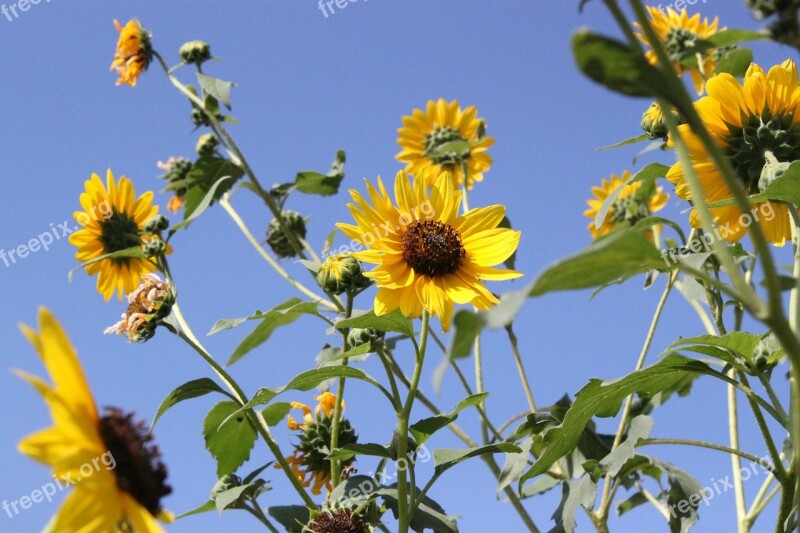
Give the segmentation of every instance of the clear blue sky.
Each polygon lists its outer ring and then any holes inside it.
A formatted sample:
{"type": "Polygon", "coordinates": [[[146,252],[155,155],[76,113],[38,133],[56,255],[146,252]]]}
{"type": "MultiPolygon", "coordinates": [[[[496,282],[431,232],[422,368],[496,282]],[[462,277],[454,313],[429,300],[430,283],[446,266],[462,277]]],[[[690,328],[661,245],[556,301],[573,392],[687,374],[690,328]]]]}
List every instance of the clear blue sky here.
{"type": "MultiPolygon", "coordinates": [[[[347,150],[347,186],[363,188],[362,177],[391,176],[398,170],[396,136],[401,116],[439,96],[477,106],[497,144],[491,150],[495,165],[469,197],[473,205],[507,204],[510,220],[523,232],[516,266],[527,275],[521,282],[493,285],[495,291],[517,288],[551,262],[589,244],[583,212],[590,188],[604,177],[630,167],[635,148],[601,153],[594,149],[637,134],[641,112],[650,102],[620,98],[582,78],[572,64],[569,35],[581,25],[616,33],[600,2],[590,2],[581,16],[576,1],[434,1],[359,0],[325,19],[314,0],[254,2],[42,2],[10,21],[0,15],[0,70],[3,74],[0,177],[6,199],[0,213],[0,248],[10,249],[71,218],[85,179],[108,168],[132,178],[138,192],[162,188],[155,163],[172,155],[192,156],[195,142],[187,104],[155,66],[135,88],[114,86],[115,75],[108,72],[117,36],[111,20],[137,17],[154,33],[154,48],[173,61],[182,42],[204,38],[223,61],[208,65],[209,73],[235,81],[234,113],[242,123],[231,130],[265,183],[289,181],[299,169],[326,170],[337,148],[347,150]]],[[[69,285],[65,273],[74,266],[74,248],[63,240],[0,271],[0,331],[3,337],[1,368],[45,372],[17,328],[18,322],[34,323],[38,305],[48,305],[64,323],[80,353],[98,404],[120,406],[150,421],[161,399],[178,384],[210,373],[182,342],[163,331],[147,344],[135,345],[101,333],[124,310],[121,302],[104,303],[94,289],[95,279],[81,274],[69,285]]],[[[590,299],[590,292],[556,294],[528,302],[518,319],[517,329],[538,404],[547,405],[580,389],[590,377],[615,378],[632,369],[663,282],[643,293],[639,279],[590,299]]],[[[214,209],[174,241],[173,270],[181,288],[182,307],[196,332],[206,332],[217,318],[245,316],[255,309],[267,309],[293,295],[264,264],[220,209],[214,209]]],[[[176,407],[155,428],[174,490],[164,505],[178,514],[205,502],[215,481],[214,464],[201,438],[202,419],[214,401],[207,397],[176,407]]],[[[6,411],[0,443],[0,499],[15,500],[49,481],[49,470],[19,455],[14,448],[21,437],[50,424],[48,412],[35,393],[6,370],[0,376],[0,400],[6,411]]],[[[449,471],[431,493],[450,514],[461,514],[461,531],[520,531],[522,526],[510,505],[496,502],[494,480],[479,459],[449,471]]],[[[282,384],[309,366],[327,338],[309,318],[276,333],[269,343],[231,368],[248,391],[282,384]]],[[[700,379],[690,395],[657,411],[654,436],[700,438],[726,444],[725,388],[719,383],[700,379]]],[[[494,419],[501,421],[525,409],[525,401],[503,335],[493,332],[486,341],[488,407],[494,419]]],[[[363,441],[387,442],[394,423],[369,389],[348,384],[348,413],[363,441]]],[[[647,452],[690,470],[704,486],[730,472],[727,455],[653,446],[647,452]]],[[[310,216],[310,241],[320,243],[336,221],[349,221],[344,193],[332,199],[293,198],[291,206],[310,216]]],[[[677,336],[703,333],[691,309],[675,294],[656,336],[650,361],[677,336]]],[[[170,531],[258,530],[248,514],[232,512],[220,518],[212,514],[177,522],[170,531]]],[[[696,532],[734,529],[731,491],[703,506],[696,532]]],[[[13,518],[0,514],[0,531],[27,532],[41,528],[58,507],[45,501],[13,518]]],[[[756,27],[740,2],[710,0],[697,4],[730,27],[756,27]]],[[[612,523],[614,532],[666,528],[652,508],[643,507],[612,523]]],[[[269,219],[257,201],[242,192],[233,199],[251,228],[261,234],[269,219]]],[[[540,528],[547,530],[559,496],[554,493],[524,502],[540,528]]],[[[274,490],[261,499],[264,506],[297,503],[278,472],[268,471],[274,490]]],[[[245,332],[238,330],[208,338],[207,346],[221,359],[227,358],[245,332]]],[[[761,456],[764,449],[750,416],[744,414],[742,447],[761,456]]],[[[436,402],[448,410],[463,396],[451,371],[436,402]]],[[[755,57],[766,67],[791,56],[791,50],[761,46],[755,57]]],[[[444,431],[428,443],[432,447],[461,447],[444,431]]],[[[667,212],[686,225],[683,206],[673,196],[667,212]]],[[[464,413],[463,425],[476,435],[475,413],[464,413]]],[[[253,454],[254,466],[269,459],[260,445],[253,454]]],[[[283,428],[277,431],[288,454],[292,436],[283,428]]],[[[422,381],[429,392],[436,353],[422,381]]],[[[751,499],[761,480],[750,480],[744,487],[751,499]]],[[[599,428],[610,433],[617,425],[605,419],[599,428]]],[[[285,398],[312,402],[310,392],[285,398]]],[[[646,158],[671,163],[671,153],[646,158]]],[[[426,479],[433,467],[427,463],[419,476],[426,479]]],[[[755,530],[770,531],[773,525],[763,521],[755,530]]],[[[377,375],[381,369],[371,362],[365,368],[377,375]]],[[[580,530],[592,529],[581,515],[580,530]]],[[[163,209],[169,196],[156,196],[163,209]]],[[[375,466],[364,460],[362,473],[375,466]]]]}

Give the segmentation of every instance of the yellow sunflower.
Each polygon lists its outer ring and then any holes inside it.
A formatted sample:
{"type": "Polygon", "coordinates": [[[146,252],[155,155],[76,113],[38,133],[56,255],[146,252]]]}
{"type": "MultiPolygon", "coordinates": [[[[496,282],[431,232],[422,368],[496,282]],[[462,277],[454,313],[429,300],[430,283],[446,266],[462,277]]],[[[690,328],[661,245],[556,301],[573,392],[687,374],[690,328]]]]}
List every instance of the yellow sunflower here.
{"type": "Polygon", "coordinates": [[[51,410],[53,426],[26,437],[17,445],[20,452],[52,467],[58,487],[72,486],[72,490],[51,522],[53,531],[98,532],[130,531],[136,533],[163,532],[156,519],[169,522],[173,517],[161,507],[160,500],[172,491],[166,483],[166,469],[160,461],[160,454],[144,424],[133,422],[132,416],[114,408],[108,408],[103,416],[99,414],[76,353],[60,324],[47,309],[39,310],[39,333],[23,326],[23,331],[38,352],[52,380],[52,385],[38,377],[19,371],[18,375],[34,387],[51,410]]]}
{"type": "Polygon", "coordinates": [[[628,227],[658,211],[664,207],[669,199],[669,195],[663,192],[663,187],[657,187],[648,198],[639,198],[637,194],[641,189],[644,182],[639,181],[623,186],[626,181],[631,178],[631,173],[626,169],[620,177],[612,174],[609,179],[603,179],[601,186],[592,187],[594,198],[587,201],[589,208],[583,214],[590,219],[588,228],[593,238],[597,239],[611,232],[622,224],[628,227]],[[596,228],[594,221],[600,208],[607,197],[621,187],[623,187],[616,199],[608,211],[600,228],[596,228]]]}
{"type": "Polygon", "coordinates": [[[152,51],[149,34],[137,20],[129,20],[123,28],[118,21],[114,20],[115,27],[120,33],[114,57],[110,70],[116,70],[120,77],[115,84],[119,85],[124,83],[135,87],[138,77],[147,69],[152,58],[152,51]]]}
{"type": "MultiPolygon", "coordinates": [[[[780,162],[791,162],[800,158],[800,87],[796,65],[791,59],[771,68],[767,75],[757,64],[752,64],[745,75],[743,84],[727,72],[711,78],[706,85],[708,95],[695,102],[696,110],[717,145],[723,149],[734,167],[744,194],[751,195],[759,192],[758,182],[766,160],[765,152],[771,152],[780,162]]],[[[791,236],[790,218],[787,207],[777,203],[766,202],[754,205],[750,213],[743,213],[735,206],[711,208],[719,235],[730,243],[741,239],[751,224],[758,222],[772,243],[781,247],[791,236]]],[[[698,176],[707,202],[714,202],[730,198],[732,194],[725,184],[714,163],[698,138],[687,125],[680,125],[679,130],[689,149],[692,165],[698,176]]],[[[681,163],[676,163],[667,174],[667,179],[676,184],[676,194],[683,199],[692,200],[681,163]]],[[[689,220],[693,227],[702,227],[697,212],[693,211],[689,220]]]]}
{"type": "MultiPolygon", "coordinates": [[[[291,402],[292,408],[303,410],[303,423],[297,423],[292,416],[287,416],[287,424],[290,430],[301,431],[300,440],[292,455],[286,458],[293,472],[305,487],[311,486],[311,492],[316,495],[320,494],[323,486],[331,491],[331,464],[327,456],[330,452],[332,428],[332,416],[336,402],[336,396],[328,391],[314,398],[319,401],[313,413],[307,405],[297,402],[291,402]]],[[[340,447],[357,442],[357,436],[349,421],[342,418],[339,425],[339,436],[338,443],[340,447]]],[[[349,459],[341,463],[346,475],[354,459],[349,459]]],[[[343,400],[341,406],[344,411],[345,405],[343,400]]],[[[280,464],[274,466],[280,469],[280,464]]]]}
{"type": "MultiPolygon", "coordinates": [[[[679,13],[670,7],[665,11],[656,7],[647,7],[651,25],[665,48],[676,72],[679,76],[689,71],[697,94],[702,95],[704,88],[705,80],[713,74],[716,66],[713,50],[708,50],[702,53],[698,61],[698,67],[688,67],[681,64],[687,51],[694,47],[698,40],[705,39],[726,28],[718,29],[719,18],[717,16],[710,24],[707,18],[701,20],[699,12],[690,18],[685,8],[679,13]]],[[[658,60],[654,51],[650,50],[645,53],[650,64],[656,65],[658,60]]],[[[648,46],[652,46],[647,36],[638,32],[637,37],[648,46]]],[[[643,28],[637,23],[633,25],[641,32],[643,28]]]]}
{"type": "Polygon", "coordinates": [[[443,98],[437,101],[428,101],[426,111],[415,109],[411,116],[402,117],[404,127],[398,129],[399,138],[397,143],[403,148],[397,156],[398,160],[406,163],[405,171],[417,177],[426,169],[433,169],[437,177],[441,171],[449,171],[456,185],[465,183],[462,167],[462,162],[466,163],[467,170],[466,187],[471,190],[474,182],[483,181],[483,173],[489,170],[492,160],[486,150],[495,143],[493,138],[485,136],[485,122],[477,116],[477,109],[473,106],[461,110],[458,101],[446,102],[443,98]]]}
{"type": "MultiPolygon", "coordinates": [[[[92,174],[91,179],[85,182],[85,191],[80,196],[82,211],[75,211],[74,218],[83,228],[70,235],[69,242],[78,248],[76,259],[82,263],[95,259],[103,255],[144,244],[141,231],[145,222],[158,213],[158,206],[152,206],[153,192],[148,191],[137,199],[132,182],[124,176],[117,182],[109,169],[105,186],[97,174],[92,174]]],[[[107,302],[116,290],[121,300],[123,292],[131,292],[137,287],[142,276],[155,270],[156,266],[146,259],[123,257],[102,259],[85,267],[89,275],[98,274],[97,289],[107,302]]]]}
{"type": "Polygon", "coordinates": [[[413,185],[402,170],[396,176],[394,188],[396,208],[379,177],[377,190],[367,181],[367,189],[374,208],[358,191],[349,191],[355,203],[347,205],[357,225],[338,223],[337,227],[357,244],[368,249],[352,254],[359,260],[379,266],[364,275],[375,280],[378,290],[374,304],[375,314],[382,315],[399,308],[407,317],[419,317],[423,309],[441,318],[443,331],[449,330],[454,303],[471,303],[479,309],[486,309],[498,302],[497,297],[487,290],[481,280],[505,280],[520,277],[522,273],[492,267],[508,259],[518,247],[520,232],[497,227],[504,218],[505,208],[500,205],[473,209],[464,215],[458,216],[463,191],[457,190],[450,175],[443,171],[429,192],[423,179],[415,179],[413,185]]]}

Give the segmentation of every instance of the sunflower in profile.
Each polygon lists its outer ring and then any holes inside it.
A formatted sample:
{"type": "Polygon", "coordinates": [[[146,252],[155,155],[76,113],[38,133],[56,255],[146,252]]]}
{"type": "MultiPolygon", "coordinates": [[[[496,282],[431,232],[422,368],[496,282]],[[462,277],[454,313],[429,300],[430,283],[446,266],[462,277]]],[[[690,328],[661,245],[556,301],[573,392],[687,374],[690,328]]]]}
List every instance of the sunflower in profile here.
{"type": "Polygon", "coordinates": [[[626,169],[620,177],[612,174],[609,179],[603,179],[601,186],[592,187],[594,198],[587,201],[589,208],[583,214],[590,219],[588,228],[593,238],[597,239],[611,232],[620,227],[629,227],[663,208],[669,199],[669,195],[663,192],[662,188],[658,187],[650,191],[643,187],[644,181],[637,181],[624,186],[627,180],[631,178],[631,173],[626,169]],[[607,197],[619,189],[622,188],[614,202],[609,209],[600,228],[595,227],[595,220],[598,211],[607,197]]]}
{"type": "Polygon", "coordinates": [[[161,507],[161,499],[172,491],[166,483],[166,470],[160,459],[160,454],[145,426],[134,421],[132,415],[115,408],[107,408],[103,415],[99,414],[76,353],[60,324],[47,309],[39,310],[39,333],[23,326],[23,331],[39,354],[52,380],[52,385],[38,377],[19,371],[18,375],[34,387],[51,410],[53,426],[26,437],[17,445],[20,452],[52,467],[54,477],[65,486],[73,485],[72,491],[50,523],[51,531],[78,532],[105,532],[126,531],[136,533],[153,533],[163,531],[157,520],[171,522],[172,516],[161,507]]]}
{"type": "MultiPolygon", "coordinates": [[[[330,452],[332,429],[332,416],[336,402],[336,396],[328,391],[315,398],[318,402],[313,414],[311,408],[304,404],[297,402],[292,402],[291,407],[304,411],[303,423],[297,423],[291,415],[287,419],[289,429],[294,431],[298,430],[302,431],[299,442],[292,455],[286,458],[293,472],[305,487],[312,486],[311,492],[316,495],[320,494],[323,486],[331,491],[331,464],[327,456],[330,452]]],[[[349,421],[345,419],[340,419],[338,443],[340,447],[357,442],[357,436],[349,421]]],[[[341,463],[346,473],[353,462],[353,457],[341,463]]],[[[346,405],[342,400],[342,411],[346,405]]],[[[281,468],[276,464],[276,468],[281,468]]]]}
{"type": "Polygon", "coordinates": [[[116,85],[125,84],[135,87],[139,76],[149,67],[153,53],[150,41],[150,35],[137,20],[129,20],[123,28],[118,21],[114,20],[115,27],[120,33],[114,57],[110,70],[116,70],[120,77],[117,81],[116,85]]]}
{"type": "MultiPolygon", "coordinates": [[[[716,65],[713,49],[702,52],[698,57],[697,66],[688,67],[681,63],[686,58],[687,52],[693,48],[699,40],[705,39],[726,28],[718,29],[719,20],[717,16],[710,24],[707,18],[701,20],[699,12],[690,18],[685,8],[680,13],[670,7],[665,11],[656,7],[647,6],[652,27],[665,49],[677,74],[680,76],[689,71],[697,94],[702,95],[706,78],[713,75],[716,65]]],[[[645,44],[652,47],[652,44],[642,30],[642,26],[635,22],[634,26],[641,32],[636,35],[645,44]]],[[[658,58],[652,49],[646,52],[647,60],[654,65],[658,65],[658,58]]]]}
{"type": "Polygon", "coordinates": [[[521,232],[498,227],[505,215],[505,208],[500,205],[473,209],[463,215],[458,214],[462,196],[448,173],[442,172],[429,192],[423,179],[415,179],[413,185],[403,170],[396,176],[394,190],[395,206],[379,177],[376,188],[367,181],[367,190],[374,207],[357,191],[350,190],[354,203],[347,205],[357,225],[338,223],[336,227],[369,250],[353,253],[358,260],[379,265],[364,275],[375,280],[378,290],[374,304],[375,315],[382,315],[398,309],[407,317],[419,317],[423,310],[441,318],[443,332],[449,330],[454,304],[471,304],[480,309],[487,309],[499,301],[483,284],[481,280],[505,280],[520,277],[522,273],[493,267],[509,258],[517,249],[521,232]]]}
{"type": "MultiPolygon", "coordinates": [[[[743,192],[747,195],[759,193],[759,180],[769,152],[780,162],[790,162],[800,159],[800,89],[796,64],[791,59],[773,67],[767,72],[753,63],[746,73],[742,84],[730,74],[723,73],[710,79],[707,84],[708,95],[695,102],[695,108],[716,144],[723,149],[734,168],[743,192]]],[[[710,208],[720,235],[730,243],[742,238],[750,225],[757,220],[769,241],[781,247],[791,236],[790,218],[787,207],[778,203],[765,202],[753,205],[753,213],[743,213],[735,206],[710,208]]],[[[681,125],[678,130],[688,146],[692,165],[698,176],[706,201],[710,203],[731,198],[732,194],[701,142],[688,125],[681,125]]],[[[676,185],[676,194],[683,199],[692,200],[681,163],[675,163],[666,175],[667,179],[676,185]]],[[[689,223],[694,227],[702,227],[697,211],[693,211],[689,223]]]]}
{"type": "Polygon", "coordinates": [[[398,142],[402,149],[397,156],[398,160],[406,163],[405,171],[417,177],[426,169],[433,169],[437,177],[443,171],[449,171],[456,185],[463,184],[470,190],[475,182],[483,181],[483,173],[489,170],[493,159],[486,152],[494,143],[494,138],[485,136],[485,122],[477,116],[477,109],[473,106],[462,110],[458,101],[446,102],[443,98],[437,101],[429,101],[425,111],[416,108],[411,115],[402,117],[403,127],[398,130],[399,137],[398,142]],[[464,163],[468,174],[465,178],[462,167],[464,163]]]}
{"type": "MultiPolygon", "coordinates": [[[[74,218],[83,228],[70,235],[69,242],[77,247],[76,259],[83,263],[113,252],[144,245],[146,238],[141,235],[144,223],[158,213],[158,206],[153,205],[153,192],[149,191],[136,198],[132,181],[122,176],[117,184],[112,173],[109,169],[105,186],[97,174],[92,174],[91,179],[85,182],[85,191],[80,196],[82,211],[75,211],[74,218]]],[[[116,291],[121,300],[123,292],[131,292],[137,287],[142,276],[155,270],[156,266],[146,259],[130,257],[105,258],[85,266],[89,275],[98,274],[97,289],[107,302],[116,291]]]]}

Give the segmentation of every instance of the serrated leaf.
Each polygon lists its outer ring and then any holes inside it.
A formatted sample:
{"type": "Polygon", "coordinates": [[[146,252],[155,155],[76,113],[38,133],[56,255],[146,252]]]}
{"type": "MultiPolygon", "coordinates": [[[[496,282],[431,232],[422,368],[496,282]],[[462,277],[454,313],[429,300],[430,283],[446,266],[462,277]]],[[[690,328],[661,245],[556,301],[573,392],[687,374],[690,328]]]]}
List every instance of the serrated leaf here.
{"type": "Polygon", "coordinates": [[[412,434],[418,445],[422,445],[429,437],[437,431],[445,427],[457,419],[459,414],[463,409],[479,405],[488,397],[489,393],[485,392],[483,393],[471,395],[460,401],[452,412],[438,415],[420,420],[409,427],[409,432],[412,434]]]}
{"type": "Polygon", "coordinates": [[[169,409],[182,401],[202,396],[212,392],[226,393],[216,382],[208,378],[200,378],[183,384],[167,395],[161,403],[151,424],[150,431],[152,431],[159,418],[169,409]]]}
{"type": "Polygon", "coordinates": [[[646,272],[652,269],[664,268],[664,261],[661,254],[646,236],[636,230],[625,230],[610,235],[596,241],[579,253],[562,260],[547,268],[535,281],[530,291],[529,296],[537,296],[554,291],[582,289],[604,285],[624,277],[646,272]]]}
{"type": "Polygon", "coordinates": [[[261,411],[261,415],[270,427],[278,425],[286,416],[291,411],[291,404],[286,402],[278,402],[269,405],[261,411]]]}
{"type": "Polygon", "coordinates": [[[568,481],[562,484],[563,489],[562,496],[559,506],[552,516],[556,523],[556,531],[562,531],[565,533],[573,533],[577,526],[575,515],[580,506],[590,511],[593,508],[596,497],[597,485],[587,474],[579,479],[568,481]]]}
{"type": "Polygon", "coordinates": [[[376,316],[374,311],[369,311],[363,314],[336,323],[336,329],[357,328],[374,328],[376,331],[401,333],[409,337],[414,337],[413,323],[398,310],[380,316],[376,316]]]}
{"type": "Polygon", "coordinates": [[[532,467],[521,477],[520,486],[525,481],[547,472],[555,462],[575,449],[582,436],[584,429],[594,416],[605,417],[614,416],[619,410],[624,399],[634,393],[652,395],[675,386],[685,378],[687,374],[697,374],[712,373],[711,369],[704,363],[673,354],[651,366],[635,372],[616,380],[608,381],[593,379],[576,395],[575,401],[566,413],[560,425],[549,428],[543,437],[543,449],[532,467]]]}
{"type": "Polygon", "coordinates": [[[250,456],[250,451],[253,447],[257,437],[256,431],[248,417],[243,413],[239,413],[239,405],[230,401],[217,403],[208,414],[204,422],[203,431],[207,448],[217,461],[217,476],[222,477],[235,472],[250,456]]]}
{"type": "Polygon", "coordinates": [[[632,458],[636,456],[636,445],[639,440],[648,438],[654,425],[654,420],[650,417],[643,414],[632,419],[627,434],[626,439],[619,444],[614,450],[603,458],[600,463],[604,470],[613,476],[617,475],[622,467],[632,458]]]}
{"type": "Polygon", "coordinates": [[[512,453],[506,453],[504,463],[499,478],[496,494],[499,501],[502,491],[512,483],[520,478],[527,467],[534,438],[530,437],[519,443],[520,451],[512,453]]]}
{"type": "Polygon", "coordinates": [[[208,76],[198,72],[197,75],[199,84],[205,92],[221,102],[230,110],[231,108],[230,94],[231,88],[236,85],[232,82],[208,76]]]}

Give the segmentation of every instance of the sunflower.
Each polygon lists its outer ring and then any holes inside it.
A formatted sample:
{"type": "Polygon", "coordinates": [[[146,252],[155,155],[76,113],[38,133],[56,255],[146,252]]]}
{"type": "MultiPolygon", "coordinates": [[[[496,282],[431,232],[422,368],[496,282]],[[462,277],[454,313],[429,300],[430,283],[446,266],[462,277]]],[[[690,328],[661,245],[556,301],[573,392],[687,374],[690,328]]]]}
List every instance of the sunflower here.
{"type": "Polygon", "coordinates": [[[367,181],[367,189],[374,208],[356,190],[349,191],[355,203],[347,205],[357,225],[338,223],[337,228],[369,250],[353,253],[358,260],[379,265],[364,275],[375,280],[378,290],[374,304],[375,314],[382,315],[399,308],[407,317],[418,317],[423,310],[441,318],[443,331],[449,330],[454,303],[471,303],[479,309],[486,309],[498,302],[497,297],[487,290],[480,280],[505,280],[520,277],[521,272],[491,268],[511,257],[519,244],[520,232],[498,227],[505,215],[505,208],[500,205],[473,209],[462,216],[458,215],[463,192],[456,189],[452,179],[446,171],[440,174],[429,193],[424,180],[417,178],[413,184],[402,170],[396,176],[394,189],[396,208],[379,177],[377,190],[367,181]]]}
{"type": "MultiPolygon", "coordinates": [[[[726,72],[712,78],[707,83],[708,95],[695,102],[695,108],[716,144],[724,150],[734,168],[743,192],[749,196],[759,192],[758,182],[769,151],[780,162],[792,162],[800,158],[800,87],[796,65],[791,59],[771,68],[767,74],[757,64],[752,64],[745,75],[743,84],[726,72]]],[[[751,213],[743,213],[735,206],[710,208],[720,235],[729,242],[740,240],[754,220],[759,222],[767,237],[774,245],[782,246],[791,236],[790,218],[787,207],[778,203],[765,202],[754,205],[751,213]]],[[[707,203],[731,198],[732,194],[700,140],[686,124],[677,128],[689,149],[692,165],[697,174],[707,203]]],[[[666,175],[667,179],[676,184],[676,194],[683,199],[692,200],[681,163],[675,163],[666,175]]],[[[702,227],[697,212],[693,210],[690,220],[692,227],[702,227]]]]}
{"type": "MultiPolygon", "coordinates": [[[[670,7],[665,11],[656,7],[647,6],[652,27],[665,49],[671,61],[676,72],[679,76],[688,71],[691,76],[695,89],[699,96],[703,93],[706,78],[712,75],[716,66],[713,49],[705,51],[698,57],[698,65],[690,68],[681,63],[686,57],[687,52],[695,46],[698,40],[705,39],[726,28],[718,29],[719,18],[717,16],[710,24],[707,18],[701,20],[699,12],[690,18],[685,8],[679,13],[670,7]]],[[[658,59],[653,49],[646,52],[647,60],[654,65],[658,65],[658,59]]],[[[648,46],[652,46],[647,36],[638,32],[637,37],[648,46]]],[[[634,26],[642,33],[642,26],[635,22],[634,26]]]]}
{"type": "Polygon", "coordinates": [[[402,117],[404,127],[398,130],[399,137],[398,142],[402,149],[397,156],[398,160],[406,163],[405,171],[417,177],[426,169],[433,169],[437,177],[441,171],[449,171],[456,184],[465,184],[465,177],[462,168],[462,162],[467,166],[466,188],[471,189],[474,182],[483,181],[483,173],[489,170],[493,159],[485,151],[495,143],[493,138],[485,136],[485,122],[477,116],[477,109],[473,106],[461,110],[458,101],[447,102],[441,98],[437,102],[428,101],[426,111],[415,109],[411,116],[402,117]]]}
{"type": "MultiPolygon", "coordinates": [[[[69,242],[77,247],[76,259],[82,263],[96,259],[103,255],[145,244],[141,231],[145,222],[158,213],[158,206],[152,206],[153,192],[149,191],[136,198],[132,182],[123,176],[116,183],[112,172],[108,169],[105,187],[97,174],[92,174],[91,179],[85,182],[85,192],[80,195],[80,201],[83,211],[75,211],[74,218],[84,228],[70,235],[69,242]]],[[[137,287],[142,276],[155,270],[156,266],[146,259],[130,257],[105,258],[85,266],[89,275],[98,274],[97,289],[108,302],[115,290],[121,300],[123,292],[131,292],[137,287]]]]}
{"type": "Polygon", "coordinates": [[[170,522],[173,517],[161,507],[160,500],[172,491],[166,483],[166,469],[160,461],[160,454],[145,426],[134,422],[131,415],[114,408],[108,408],[103,416],[99,414],[76,353],[60,324],[47,309],[39,310],[39,333],[23,326],[23,331],[38,352],[52,380],[52,385],[35,376],[19,371],[18,375],[34,387],[50,408],[53,426],[26,437],[17,445],[20,452],[51,467],[58,484],[74,487],[51,523],[53,531],[93,532],[129,531],[136,533],[162,532],[162,528],[155,519],[170,522]]]}
{"type": "MultiPolygon", "coordinates": [[[[313,415],[311,409],[307,405],[297,402],[291,402],[292,408],[303,410],[304,415],[303,424],[297,423],[292,416],[288,416],[287,423],[290,430],[301,430],[300,441],[292,455],[286,458],[293,472],[305,487],[313,485],[311,491],[315,495],[320,494],[323,486],[331,491],[331,464],[327,456],[330,452],[332,429],[332,416],[337,397],[328,391],[315,398],[318,402],[313,415]]],[[[340,419],[338,443],[340,447],[357,442],[357,436],[349,421],[345,419],[340,419]]],[[[354,462],[351,458],[341,463],[345,470],[354,462]]],[[[342,400],[342,411],[346,405],[342,400]]],[[[275,466],[280,469],[280,464],[275,466]]]]}
{"type": "Polygon", "coordinates": [[[153,53],[151,46],[149,33],[135,20],[129,20],[125,27],[121,26],[118,21],[114,20],[115,27],[120,33],[114,57],[110,70],[116,70],[120,77],[115,84],[119,85],[124,83],[135,87],[138,78],[149,66],[153,53]]]}
{"type": "Polygon", "coordinates": [[[638,181],[622,186],[631,177],[631,173],[626,169],[620,177],[612,174],[609,179],[603,179],[601,186],[592,187],[594,198],[587,201],[589,208],[583,214],[592,221],[587,226],[594,239],[604,236],[622,225],[629,227],[642,219],[647,217],[663,208],[669,199],[669,195],[663,192],[662,187],[657,187],[645,198],[641,198],[644,189],[642,189],[643,181],[638,181]],[[609,209],[600,228],[596,228],[594,221],[600,208],[607,197],[620,188],[623,187],[616,199],[609,209]]]}

